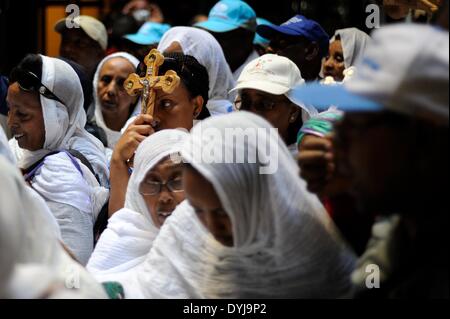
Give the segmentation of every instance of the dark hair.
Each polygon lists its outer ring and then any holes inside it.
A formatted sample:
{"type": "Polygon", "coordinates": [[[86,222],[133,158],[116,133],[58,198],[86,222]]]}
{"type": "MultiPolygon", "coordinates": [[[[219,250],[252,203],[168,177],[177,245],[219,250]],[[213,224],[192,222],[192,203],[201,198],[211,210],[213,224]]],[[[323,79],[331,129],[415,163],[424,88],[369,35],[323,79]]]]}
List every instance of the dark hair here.
{"type": "MultiPolygon", "coordinates": [[[[42,73],[43,63],[42,58],[40,55],[36,54],[27,54],[21,61],[17,66],[18,68],[29,71],[33,73],[42,81],[42,73]]],[[[9,84],[12,84],[17,81],[17,79],[13,77],[13,73],[11,73],[9,79],[9,84]]]]}
{"type": "MultiPolygon", "coordinates": [[[[209,77],[206,68],[202,65],[192,56],[181,53],[164,53],[165,59],[164,63],[159,70],[159,75],[165,74],[168,70],[172,70],[176,72],[189,93],[191,98],[198,96],[202,96],[204,103],[203,107],[198,119],[203,119],[211,115],[206,107],[209,97],[209,77]]],[[[138,73],[142,76],[145,72],[145,65],[141,62],[138,68],[138,73]]]]}
{"type": "Polygon", "coordinates": [[[139,31],[139,24],[132,16],[128,15],[122,15],[122,14],[115,18],[112,22],[108,44],[109,47],[119,46],[123,41],[122,37],[128,34],[133,34],[139,31]]]}

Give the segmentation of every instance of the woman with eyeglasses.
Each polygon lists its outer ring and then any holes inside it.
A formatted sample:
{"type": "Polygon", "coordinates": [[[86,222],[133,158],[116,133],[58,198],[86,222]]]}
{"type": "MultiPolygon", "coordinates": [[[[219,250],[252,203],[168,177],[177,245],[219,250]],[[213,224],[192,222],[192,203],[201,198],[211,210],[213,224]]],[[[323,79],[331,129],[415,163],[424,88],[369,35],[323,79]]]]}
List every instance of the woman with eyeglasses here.
{"type": "Polygon", "coordinates": [[[186,131],[171,129],[157,132],[145,139],[139,146],[135,155],[133,172],[130,179],[126,193],[125,207],[118,211],[109,219],[107,228],[102,234],[87,267],[90,272],[99,275],[121,272],[133,267],[143,261],[152,246],[153,241],[165,221],[172,213],[177,205],[185,199],[182,177],[182,164],[179,158],[178,154],[184,141],[188,135],[186,131]]]}
{"type": "Polygon", "coordinates": [[[284,141],[288,146],[293,155],[297,153],[296,138],[304,120],[318,112],[312,107],[297,104],[291,101],[289,94],[292,88],[305,83],[298,68],[292,61],[287,58],[271,54],[266,54],[248,64],[244,69],[238,80],[237,85],[233,90],[239,93],[235,103],[236,109],[251,112],[260,115],[272,124],[278,131],[284,141]]]}
{"type": "Polygon", "coordinates": [[[71,66],[64,61],[40,55],[30,54],[24,58],[12,72],[9,81],[7,100],[9,109],[8,118],[8,125],[13,135],[10,146],[14,154],[28,184],[42,196],[58,222],[61,231],[63,243],[71,250],[81,264],[85,265],[93,249],[93,227],[98,214],[108,197],[108,177],[109,173],[104,148],[100,141],[85,131],[86,116],[83,106],[83,94],[79,78],[71,66]]]}
{"type": "Polygon", "coordinates": [[[183,162],[183,182],[186,200],[180,203],[161,229],[144,261],[135,267],[124,272],[97,276],[97,280],[119,282],[123,287],[125,298],[207,298],[217,299],[251,298],[335,298],[348,296],[351,290],[350,274],[354,267],[355,257],[341,239],[316,196],[307,192],[305,182],[297,177],[298,167],[279,135],[272,133],[273,127],[264,119],[248,112],[233,113],[206,119],[193,128],[181,150],[183,162]],[[257,138],[247,138],[231,143],[226,134],[243,130],[254,133],[257,138]],[[208,160],[212,154],[220,154],[224,157],[243,150],[242,160],[230,161],[208,160]],[[207,132],[214,132],[214,139],[207,132]]]}
{"type": "MultiPolygon", "coordinates": [[[[146,114],[139,114],[127,128],[117,143],[111,157],[111,195],[109,203],[109,216],[124,207],[126,191],[130,173],[131,160],[139,144],[148,136],[156,132],[166,129],[174,129],[179,128],[190,130],[196,121],[206,118],[210,115],[206,106],[208,102],[209,82],[208,71],[194,57],[180,53],[167,53],[163,64],[159,70],[159,75],[163,75],[169,70],[175,71],[181,79],[180,85],[171,93],[158,92],[156,96],[154,112],[153,116],[146,114]]],[[[145,75],[145,64],[139,64],[138,71],[141,77],[145,75]]]]}
{"type": "Polygon", "coordinates": [[[0,155],[0,179],[1,183],[0,206],[0,298],[17,299],[84,299],[107,298],[105,291],[99,283],[77,262],[67,253],[59,243],[59,237],[48,217],[47,207],[41,198],[32,191],[25,183],[18,169],[0,155]]]}

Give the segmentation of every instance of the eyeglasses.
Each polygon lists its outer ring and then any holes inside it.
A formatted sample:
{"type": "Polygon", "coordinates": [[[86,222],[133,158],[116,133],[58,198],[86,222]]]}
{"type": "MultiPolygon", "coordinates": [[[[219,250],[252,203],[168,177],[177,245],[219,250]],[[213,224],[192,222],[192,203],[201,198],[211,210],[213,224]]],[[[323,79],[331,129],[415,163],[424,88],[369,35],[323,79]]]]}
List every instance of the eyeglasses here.
{"type": "Polygon", "coordinates": [[[182,179],[178,178],[179,179],[173,179],[168,181],[164,183],[152,181],[145,181],[145,180],[140,184],[139,191],[141,195],[147,196],[151,196],[159,194],[161,191],[163,186],[166,186],[169,191],[175,193],[182,192],[184,191],[183,186],[182,179]]]}
{"type": "Polygon", "coordinates": [[[17,67],[12,70],[10,79],[10,83],[18,82],[19,87],[24,91],[29,92],[37,92],[43,96],[49,99],[55,100],[63,104],[62,100],[57,97],[54,93],[43,84],[41,82],[39,78],[35,74],[30,71],[26,70],[17,67]]]}
{"type": "Polygon", "coordinates": [[[265,112],[273,110],[278,103],[273,101],[267,100],[260,101],[256,102],[256,103],[246,99],[239,99],[234,102],[234,104],[236,109],[239,110],[246,111],[253,110],[253,109],[260,112],[265,112]]]}

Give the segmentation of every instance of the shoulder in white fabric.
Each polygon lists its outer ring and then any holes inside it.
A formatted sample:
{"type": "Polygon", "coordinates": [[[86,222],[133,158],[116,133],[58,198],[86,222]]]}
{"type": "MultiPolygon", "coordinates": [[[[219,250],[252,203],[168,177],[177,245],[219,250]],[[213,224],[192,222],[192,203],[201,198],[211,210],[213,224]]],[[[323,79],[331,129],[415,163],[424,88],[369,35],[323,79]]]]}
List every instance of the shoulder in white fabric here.
{"type": "Polygon", "coordinates": [[[22,297],[39,298],[42,291],[49,286],[43,287],[41,280],[55,289],[51,290],[50,297],[56,297],[69,293],[74,298],[107,298],[106,294],[100,284],[95,281],[93,277],[89,275],[83,267],[69,257],[63,249],[49,224],[44,212],[41,211],[42,206],[36,205],[35,198],[26,190],[26,186],[18,171],[1,157],[0,160],[0,178],[3,187],[0,193],[0,245],[2,253],[0,257],[0,263],[2,271],[0,275],[0,296],[12,298],[22,297]],[[68,275],[76,276],[77,282],[77,287],[69,287],[67,279],[68,275]],[[11,267],[20,264],[21,270],[14,273],[9,272],[11,267]],[[13,286],[8,287],[3,280],[8,280],[13,286]],[[30,288],[28,292],[23,291],[23,287],[30,288]],[[35,276],[39,273],[45,277],[35,276]]]}
{"type": "MultiPolygon", "coordinates": [[[[67,154],[61,152],[45,158],[43,166],[38,171],[32,183],[34,189],[43,197],[47,200],[69,205],[74,207],[87,214],[92,214],[93,208],[91,198],[91,187],[81,173],[75,166],[67,154]]],[[[77,160],[80,165],[83,164],[77,160]]]]}

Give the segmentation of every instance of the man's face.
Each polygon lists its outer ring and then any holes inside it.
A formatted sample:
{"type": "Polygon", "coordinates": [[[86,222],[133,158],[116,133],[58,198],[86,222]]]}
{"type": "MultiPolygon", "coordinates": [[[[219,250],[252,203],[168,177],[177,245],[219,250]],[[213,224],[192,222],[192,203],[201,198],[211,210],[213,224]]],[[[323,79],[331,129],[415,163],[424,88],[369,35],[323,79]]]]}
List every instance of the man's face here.
{"type": "Polygon", "coordinates": [[[288,138],[288,130],[291,123],[290,121],[293,111],[298,110],[297,106],[293,105],[291,101],[283,95],[275,95],[253,89],[244,89],[240,94],[240,102],[238,102],[240,110],[254,113],[259,115],[264,118],[276,128],[283,139],[287,142],[288,138]]]}
{"type": "Polygon", "coordinates": [[[241,66],[246,60],[250,54],[253,49],[254,32],[253,32],[240,28],[235,30],[227,32],[220,33],[210,32],[216,39],[219,43],[224,53],[226,59],[230,67],[233,72],[241,66]]]}
{"type": "Polygon", "coordinates": [[[402,201],[408,200],[411,175],[410,164],[413,160],[411,156],[411,147],[415,147],[410,142],[407,120],[399,115],[387,113],[348,113],[336,127],[336,138],[335,143],[338,166],[346,169],[346,173],[352,181],[353,192],[360,206],[365,212],[391,213],[400,207],[402,201]]]}
{"type": "Polygon", "coordinates": [[[89,74],[93,74],[97,65],[104,55],[104,51],[97,42],[92,39],[81,29],[67,29],[62,32],[62,39],[60,47],[60,55],[65,58],[69,59],[85,67],[89,74]]]}
{"type": "Polygon", "coordinates": [[[269,51],[274,53],[288,58],[296,64],[299,68],[301,70],[306,60],[306,47],[307,43],[305,39],[301,37],[288,36],[284,35],[276,35],[271,41],[269,47],[269,51]]]}

